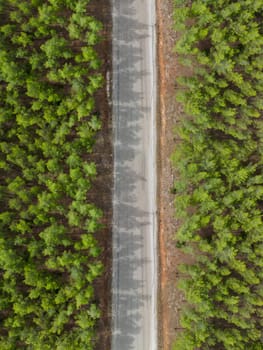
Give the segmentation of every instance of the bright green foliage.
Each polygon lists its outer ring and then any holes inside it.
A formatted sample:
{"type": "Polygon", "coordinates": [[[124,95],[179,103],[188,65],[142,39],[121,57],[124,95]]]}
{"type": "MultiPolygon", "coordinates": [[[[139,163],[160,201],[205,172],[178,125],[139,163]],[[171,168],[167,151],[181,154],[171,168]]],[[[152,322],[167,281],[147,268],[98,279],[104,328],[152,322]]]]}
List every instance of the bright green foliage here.
{"type": "Polygon", "coordinates": [[[0,217],[0,331],[0,350],[30,349],[39,350],[93,350],[96,342],[95,326],[100,314],[94,294],[94,280],[103,273],[103,267],[99,259],[100,247],[93,234],[100,229],[102,212],[89,199],[89,190],[96,175],[96,166],[90,157],[97,133],[101,126],[100,118],[95,111],[94,93],[101,88],[103,81],[98,69],[101,64],[95,46],[100,40],[101,24],[88,13],[89,0],[0,0],[0,170],[1,174],[0,187],[1,212],[0,217]]]}
{"type": "Polygon", "coordinates": [[[175,184],[175,201],[176,213],[182,223],[176,237],[178,246],[195,256],[195,263],[182,267],[183,275],[188,277],[181,280],[180,285],[184,292],[189,305],[183,309],[181,323],[184,330],[180,334],[174,347],[175,350],[214,349],[241,350],[248,349],[259,350],[263,349],[262,337],[263,319],[263,224],[262,216],[263,202],[263,103],[263,59],[263,0],[257,0],[196,0],[190,1],[174,0],[175,8],[174,16],[175,28],[180,33],[176,48],[181,63],[191,67],[191,75],[179,77],[178,84],[182,87],[179,91],[177,98],[183,104],[185,112],[180,127],[177,131],[181,141],[172,158],[179,174],[175,184]]]}

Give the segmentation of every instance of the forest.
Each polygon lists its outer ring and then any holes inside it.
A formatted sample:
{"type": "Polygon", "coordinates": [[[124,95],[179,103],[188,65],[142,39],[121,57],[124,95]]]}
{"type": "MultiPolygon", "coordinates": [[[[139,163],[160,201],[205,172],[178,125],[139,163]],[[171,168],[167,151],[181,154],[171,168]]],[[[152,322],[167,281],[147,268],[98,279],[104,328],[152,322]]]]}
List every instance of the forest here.
{"type": "Polygon", "coordinates": [[[262,214],[263,206],[263,61],[263,0],[194,0],[190,1],[174,0],[174,28],[180,37],[176,45],[176,52],[181,65],[185,67],[177,82],[178,90],[177,97],[184,109],[184,115],[176,132],[179,143],[173,155],[173,161],[177,176],[174,186],[175,200],[175,213],[181,224],[176,236],[176,245],[191,256],[193,261],[180,267],[180,287],[184,293],[186,302],[181,313],[182,330],[174,346],[173,350],[224,350],[261,350],[263,346],[262,340],[263,318],[263,222],[262,214]]]}
{"type": "Polygon", "coordinates": [[[100,258],[101,249],[94,236],[101,226],[102,211],[88,197],[97,174],[96,165],[91,159],[96,136],[101,127],[100,117],[97,111],[94,96],[104,83],[100,68],[102,63],[95,48],[101,39],[102,24],[88,12],[89,0],[0,0],[0,169],[0,197],[1,202],[0,225],[0,350],[32,349],[37,350],[92,350],[96,341],[96,325],[100,312],[94,291],[94,280],[104,272],[100,258]]]}

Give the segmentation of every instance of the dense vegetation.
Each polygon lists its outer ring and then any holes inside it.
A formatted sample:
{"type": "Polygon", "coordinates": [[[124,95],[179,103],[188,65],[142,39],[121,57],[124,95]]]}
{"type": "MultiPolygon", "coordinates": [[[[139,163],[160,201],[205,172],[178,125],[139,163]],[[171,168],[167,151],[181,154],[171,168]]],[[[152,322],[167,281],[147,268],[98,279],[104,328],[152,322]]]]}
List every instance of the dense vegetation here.
{"type": "Polygon", "coordinates": [[[175,8],[175,29],[180,33],[176,49],[181,63],[187,67],[185,74],[180,77],[178,99],[184,105],[184,114],[178,134],[181,141],[174,154],[174,163],[178,171],[179,177],[175,184],[175,197],[176,215],[181,218],[181,225],[176,237],[178,246],[193,255],[194,263],[183,266],[180,284],[186,296],[187,304],[182,313],[181,324],[184,329],[178,337],[174,349],[183,350],[203,349],[263,350],[263,222],[262,218],[263,200],[263,120],[262,116],[263,102],[263,0],[194,0],[190,1],[174,0],[175,8]]]}
{"type": "Polygon", "coordinates": [[[0,350],[32,349],[37,350],[84,350],[94,349],[96,320],[101,316],[95,300],[93,282],[102,272],[103,267],[99,260],[100,248],[93,234],[100,228],[101,211],[89,199],[88,191],[96,174],[96,166],[90,159],[97,131],[102,127],[95,109],[94,94],[102,85],[102,77],[99,71],[101,63],[96,52],[96,46],[100,38],[101,24],[88,13],[88,0],[0,0],[0,177],[1,208],[0,221],[0,350]]]}

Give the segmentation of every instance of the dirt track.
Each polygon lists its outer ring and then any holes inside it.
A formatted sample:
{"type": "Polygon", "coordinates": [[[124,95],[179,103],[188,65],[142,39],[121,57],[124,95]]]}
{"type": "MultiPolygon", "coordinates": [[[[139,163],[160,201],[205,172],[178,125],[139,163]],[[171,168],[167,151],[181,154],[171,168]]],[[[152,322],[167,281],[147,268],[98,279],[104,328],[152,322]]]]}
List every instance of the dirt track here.
{"type": "Polygon", "coordinates": [[[159,100],[159,124],[158,128],[159,132],[158,138],[159,142],[158,166],[159,174],[158,189],[159,233],[159,267],[160,265],[159,277],[159,350],[171,350],[176,336],[180,330],[179,317],[180,308],[183,302],[183,294],[176,288],[178,269],[178,265],[188,259],[176,248],[174,237],[179,224],[175,217],[174,201],[174,196],[171,192],[174,180],[176,175],[171,163],[170,158],[173,151],[176,146],[176,142],[174,131],[179,120],[182,116],[182,110],[175,98],[175,81],[181,69],[177,62],[176,56],[173,50],[176,40],[176,34],[173,29],[173,20],[172,13],[173,9],[172,0],[157,0],[158,38],[159,92],[158,90],[159,100]]]}

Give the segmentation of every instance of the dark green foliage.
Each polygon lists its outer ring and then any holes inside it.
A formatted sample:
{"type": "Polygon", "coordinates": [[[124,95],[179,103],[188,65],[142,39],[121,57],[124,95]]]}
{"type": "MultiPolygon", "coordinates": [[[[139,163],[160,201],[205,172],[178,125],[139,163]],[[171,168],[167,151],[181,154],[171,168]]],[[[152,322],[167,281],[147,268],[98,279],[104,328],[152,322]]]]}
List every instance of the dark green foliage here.
{"type": "Polygon", "coordinates": [[[195,0],[191,1],[175,0],[175,28],[181,34],[176,47],[181,63],[191,67],[192,76],[181,76],[178,82],[183,87],[179,92],[177,98],[184,106],[185,114],[178,131],[179,136],[182,141],[174,153],[173,161],[180,174],[175,184],[175,203],[177,216],[181,218],[182,224],[176,236],[178,246],[195,256],[195,263],[181,267],[187,277],[180,282],[188,303],[183,312],[181,322],[185,330],[180,334],[174,348],[180,350],[244,349],[263,350],[262,336],[263,322],[263,222],[262,218],[263,200],[263,121],[262,117],[263,79],[263,29],[262,24],[263,0],[253,0],[195,0]]]}
{"type": "Polygon", "coordinates": [[[0,199],[1,203],[0,224],[0,331],[0,350],[32,349],[37,350],[93,350],[96,341],[95,328],[100,312],[96,304],[93,287],[94,280],[102,274],[103,267],[99,260],[100,250],[94,234],[100,227],[101,211],[89,199],[89,190],[96,175],[96,165],[89,158],[97,133],[101,126],[100,118],[94,114],[94,94],[102,85],[102,78],[98,71],[100,62],[94,45],[98,43],[101,24],[87,13],[89,0],[0,0],[0,178],[0,199]]]}

